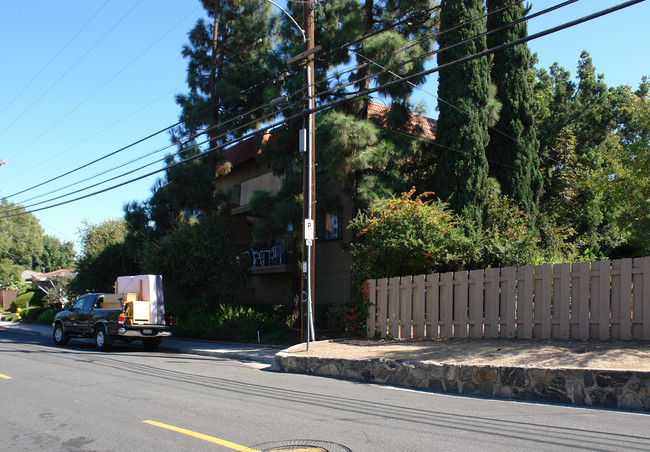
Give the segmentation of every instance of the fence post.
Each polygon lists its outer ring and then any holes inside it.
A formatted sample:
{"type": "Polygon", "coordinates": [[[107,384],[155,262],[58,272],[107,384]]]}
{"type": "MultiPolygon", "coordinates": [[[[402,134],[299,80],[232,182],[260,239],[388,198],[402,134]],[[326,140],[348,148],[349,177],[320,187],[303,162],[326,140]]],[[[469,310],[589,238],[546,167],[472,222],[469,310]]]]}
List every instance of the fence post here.
{"type": "Polygon", "coordinates": [[[540,337],[543,339],[551,339],[551,314],[552,304],[551,300],[552,292],[552,275],[551,273],[552,269],[549,263],[544,265],[535,267],[535,271],[538,276],[535,284],[535,305],[534,309],[535,315],[535,321],[541,323],[540,337]],[[542,280],[540,283],[536,282],[542,280]]]}
{"type": "Polygon", "coordinates": [[[400,298],[399,294],[400,290],[400,277],[394,277],[389,279],[388,317],[388,327],[390,335],[395,339],[399,337],[399,304],[400,298]]]}
{"type": "Polygon", "coordinates": [[[415,276],[414,281],[413,308],[413,330],[415,338],[425,338],[425,301],[426,277],[423,273],[419,275],[415,276]]]}
{"type": "Polygon", "coordinates": [[[378,285],[379,291],[377,299],[377,306],[376,310],[378,314],[378,324],[381,338],[387,338],[388,305],[388,278],[383,278],[378,281],[378,285]]]}
{"type": "Polygon", "coordinates": [[[404,339],[413,338],[412,325],[412,320],[413,286],[412,284],[413,276],[404,276],[400,278],[400,299],[399,308],[400,330],[400,338],[404,339]]]}
{"type": "Polygon", "coordinates": [[[453,338],[453,284],[454,276],[452,272],[448,272],[440,275],[440,283],[441,287],[440,294],[440,317],[442,321],[440,336],[444,338],[453,338]]]}
{"type": "Polygon", "coordinates": [[[533,303],[534,275],[532,266],[519,267],[517,271],[518,278],[517,281],[517,326],[516,335],[518,338],[531,339],[533,331],[533,303]]]}
{"type": "Polygon", "coordinates": [[[642,340],[650,340],[650,257],[645,257],[642,264],[643,274],[642,273],[643,283],[643,292],[642,309],[641,307],[643,325],[642,328],[642,340]]]}
{"type": "Polygon", "coordinates": [[[428,325],[429,323],[428,337],[434,339],[441,337],[439,334],[439,319],[440,315],[439,304],[439,273],[433,273],[426,276],[426,286],[427,290],[426,295],[426,304],[425,311],[428,325]]]}
{"type": "Polygon", "coordinates": [[[558,306],[557,310],[554,309],[554,314],[559,316],[559,335],[553,337],[558,337],[564,339],[568,339],[570,335],[570,263],[556,264],[553,271],[558,275],[559,283],[553,287],[554,299],[554,306],[556,302],[558,306]]]}
{"type": "Polygon", "coordinates": [[[468,338],[468,281],[469,275],[468,271],[460,271],[455,273],[454,284],[454,300],[453,304],[454,308],[454,338],[468,338]]]}
{"type": "Polygon", "coordinates": [[[571,314],[573,322],[577,321],[578,327],[577,338],[584,340],[588,340],[590,336],[590,313],[589,309],[590,297],[589,293],[590,281],[590,262],[573,263],[573,277],[571,289],[571,294],[572,298],[571,305],[571,314]]]}
{"type": "Polygon", "coordinates": [[[602,340],[606,340],[610,339],[610,297],[611,299],[610,283],[611,273],[609,259],[598,262],[600,278],[598,288],[599,296],[598,300],[599,308],[599,312],[597,317],[598,325],[598,339],[602,340]]]}
{"type": "Polygon", "coordinates": [[[501,321],[502,327],[500,337],[509,338],[515,338],[515,318],[516,304],[515,295],[516,273],[516,268],[512,267],[508,267],[501,270],[501,279],[502,283],[501,292],[501,321]]]}
{"type": "Polygon", "coordinates": [[[367,281],[368,289],[369,300],[368,315],[366,322],[366,338],[373,338],[375,334],[376,328],[376,318],[377,286],[377,280],[373,279],[367,281]]]}
{"type": "Polygon", "coordinates": [[[485,270],[485,326],[484,337],[493,339],[499,337],[499,301],[500,279],[500,270],[496,268],[492,268],[485,270]]]}
{"type": "Polygon", "coordinates": [[[621,259],[621,306],[619,315],[620,319],[620,339],[625,340],[631,340],[631,318],[632,314],[631,310],[632,306],[632,259],[621,259]]]}
{"type": "Polygon", "coordinates": [[[471,338],[476,339],[483,337],[484,300],[484,274],[483,270],[471,270],[470,275],[469,300],[469,334],[471,338]]]}

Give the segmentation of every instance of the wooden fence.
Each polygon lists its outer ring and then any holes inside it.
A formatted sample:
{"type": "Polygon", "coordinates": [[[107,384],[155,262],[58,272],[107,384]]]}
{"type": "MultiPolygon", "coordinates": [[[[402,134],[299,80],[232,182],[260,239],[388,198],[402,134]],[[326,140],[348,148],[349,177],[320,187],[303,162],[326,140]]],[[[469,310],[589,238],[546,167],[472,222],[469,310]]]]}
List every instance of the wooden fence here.
{"type": "Polygon", "coordinates": [[[0,290],[0,307],[5,310],[9,310],[11,302],[15,300],[17,297],[18,290],[0,290]]]}
{"type": "Polygon", "coordinates": [[[367,323],[367,336],[403,338],[515,338],[627,340],[635,339],[650,340],[650,257],[608,261],[588,262],[466,271],[390,278],[368,281],[371,306],[367,323]]]}

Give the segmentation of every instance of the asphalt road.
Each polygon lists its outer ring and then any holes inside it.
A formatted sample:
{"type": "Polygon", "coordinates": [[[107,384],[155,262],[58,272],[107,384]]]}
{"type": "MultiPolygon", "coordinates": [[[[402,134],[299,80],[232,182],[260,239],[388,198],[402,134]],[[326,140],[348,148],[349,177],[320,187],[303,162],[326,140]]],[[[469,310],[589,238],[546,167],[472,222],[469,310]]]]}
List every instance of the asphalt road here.
{"type": "MultiPolygon", "coordinates": [[[[2,331],[0,340],[0,450],[16,451],[230,451],[272,442],[303,444],[305,439],[341,444],[353,451],[513,450],[650,450],[650,419],[647,414],[451,396],[311,376],[271,372],[264,364],[161,351],[152,353],[133,346],[118,346],[108,353],[96,352],[91,341],[77,340],[64,347],[54,347],[49,337],[2,331]]],[[[318,450],[336,450],[336,446],[327,446],[318,450]]],[[[269,450],[259,445],[255,450],[269,450]]]]}

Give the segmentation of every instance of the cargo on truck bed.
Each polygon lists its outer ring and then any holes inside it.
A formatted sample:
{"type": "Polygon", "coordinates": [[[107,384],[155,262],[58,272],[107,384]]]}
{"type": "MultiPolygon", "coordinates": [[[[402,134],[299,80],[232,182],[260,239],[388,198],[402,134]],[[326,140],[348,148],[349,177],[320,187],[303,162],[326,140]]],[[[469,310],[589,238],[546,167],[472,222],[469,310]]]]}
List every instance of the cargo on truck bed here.
{"type": "Polygon", "coordinates": [[[115,286],[115,294],[91,293],[80,296],[70,308],[58,313],[53,322],[53,340],[58,345],[66,345],[70,338],[81,337],[94,337],[96,348],[106,351],[115,340],[127,341],[142,340],[146,349],[153,350],[161,343],[163,338],[172,335],[172,318],[164,309],[164,299],[162,287],[162,277],[158,275],[139,275],[135,276],[118,276],[115,286]]]}

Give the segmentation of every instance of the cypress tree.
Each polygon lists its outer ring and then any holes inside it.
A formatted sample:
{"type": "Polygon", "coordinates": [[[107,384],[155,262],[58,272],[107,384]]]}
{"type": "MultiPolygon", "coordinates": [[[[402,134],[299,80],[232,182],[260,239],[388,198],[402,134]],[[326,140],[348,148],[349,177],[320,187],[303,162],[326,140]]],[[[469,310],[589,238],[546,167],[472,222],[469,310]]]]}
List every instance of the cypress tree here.
{"type": "MultiPolygon", "coordinates": [[[[497,98],[503,105],[500,118],[493,128],[489,130],[490,140],[486,153],[489,162],[489,174],[500,183],[502,194],[509,196],[534,219],[542,185],[542,177],[539,171],[539,142],[536,137],[532,107],[533,97],[531,83],[528,74],[531,57],[530,51],[525,43],[494,53],[491,71],[491,77],[497,88],[497,98]]],[[[487,25],[488,30],[494,30],[524,17],[527,11],[521,0],[508,7],[510,0],[487,0],[487,8],[488,12],[487,25]]],[[[487,38],[488,47],[493,48],[520,38],[527,36],[527,22],[522,22],[512,26],[489,34],[487,38]]]]}
{"type": "MultiPolygon", "coordinates": [[[[488,166],[485,149],[489,139],[488,131],[489,61],[485,56],[465,63],[453,65],[440,71],[438,93],[440,100],[437,139],[438,158],[431,185],[442,200],[448,201],[452,209],[480,225],[488,195],[488,166]]],[[[482,0],[443,0],[439,16],[438,44],[441,49],[474,37],[485,31],[485,21],[481,19],[472,21],[484,14],[482,0]]],[[[443,65],[482,51],[486,49],[486,38],[481,37],[438,53],[438,65],[443,65]]]]}

